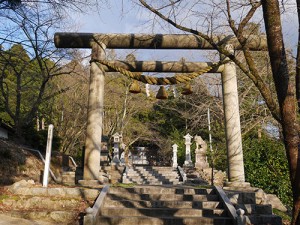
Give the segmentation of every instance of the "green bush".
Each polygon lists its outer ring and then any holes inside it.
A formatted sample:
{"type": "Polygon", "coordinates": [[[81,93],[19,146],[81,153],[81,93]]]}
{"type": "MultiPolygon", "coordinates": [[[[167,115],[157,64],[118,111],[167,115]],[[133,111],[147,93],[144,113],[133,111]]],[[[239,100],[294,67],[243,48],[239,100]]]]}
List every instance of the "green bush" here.
{"type": "Polygon", "coordinates": [[[253,186],[261,188],[268,193],[276,194],[281,200],[285,204],[290,206],[292,203],[292,196],[291,187],[290,183],[289,176],[288,164],[284,146],[280,140],[273,139],[265,135],[261,139],[257,139],[255,135],[248,135],[243,141],[244,160],[246,180],[253,186]]]}

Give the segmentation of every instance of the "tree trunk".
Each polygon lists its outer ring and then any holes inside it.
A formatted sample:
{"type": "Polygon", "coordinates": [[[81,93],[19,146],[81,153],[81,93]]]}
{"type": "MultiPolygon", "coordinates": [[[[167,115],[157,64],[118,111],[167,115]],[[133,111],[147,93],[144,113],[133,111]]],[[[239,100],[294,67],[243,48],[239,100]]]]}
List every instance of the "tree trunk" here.
{"type": "MultiPolygon", "coordinates": [[[[298,112],[300,112],[300,50],[299,45],[300,47],[300,28],[298,28],[298,43],[296,65],[296,92],[298,107],[298,112]]],[[[300,0],[297,0],[297,4],[298,22],[298,26],[300,26],[300,0]]]]}
{"type": "Polygon", "coordinates": [[[124,157],[125,165],[128,166],[129,166],[129,147],[126,146],[124,150],[124,157]]]}
{"type": "Polygon", "coordinates": [[[268,48],[274,81],[281,113],[281,122],[284,141],[289,165],[291,182],[293,194],[293,214],[292,225],[300,224],[299,212],[300,210],[300,168],[299,151],[298,147],[299,143],[298,126],[296,119],[296,109],[295,104],[296,100],[295,95],[295,90],[294,86],[290,80],[283,39],[280,16],[280,12],[278,0],[262,0],[263,11],[268,43],[268,48]]]}

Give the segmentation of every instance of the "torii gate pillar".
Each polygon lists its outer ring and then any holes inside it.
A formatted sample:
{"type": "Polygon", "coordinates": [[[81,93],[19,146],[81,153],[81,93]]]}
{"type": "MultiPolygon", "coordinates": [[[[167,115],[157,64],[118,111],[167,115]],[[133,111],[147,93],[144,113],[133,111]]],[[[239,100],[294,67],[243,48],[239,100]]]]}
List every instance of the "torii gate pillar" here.
{"type": "MultiPolygon", "coordinates": [[[[234,62],[227,62],[224,66],[222,73],[222,81],[223,103],[225,124],[226,142],[227,151],[228,173],[228,179],[227,186],[233,186],[238,185],[249,186],[250,184],[245,182],[244,166],[243,157],[242,142],[240,121],[239,106],[237,83],[236,67],[234,62]]],[[[233,53],[234,50],[232,45],[226,45],[225,48],[233,53]]]]}
{"type": "MultiPolygon", "coordinates": [[[[88,112],[87,125],[85,147],[84,163],[84,167],[83,180],[99,180],[100,161],[101,145],[102,131],[102,127],[104,99],[104,80],[105,74],[103,69],[98,67],[98,66],[95,62],[91,62],[90,69],[89,95],[88,100],[88,112]]],[[[105,59],[105,50],[106,46],[103,44],[98,44],[96,43],[92,45],[92,54],[91,58],[101,60],[105,59]]]]}

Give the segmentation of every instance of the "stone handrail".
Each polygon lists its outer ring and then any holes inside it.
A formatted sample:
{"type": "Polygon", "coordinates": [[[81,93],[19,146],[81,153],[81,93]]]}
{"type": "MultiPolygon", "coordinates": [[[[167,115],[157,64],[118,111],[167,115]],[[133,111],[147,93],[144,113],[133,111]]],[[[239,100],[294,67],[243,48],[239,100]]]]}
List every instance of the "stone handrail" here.
{"type": "Polygon", "coordinates": [[[234,206],[230,201],[226,194],[221,187],[215,186],[214,187],[215,189],[220,198],[228,212],[230,217],[233,219],[235,225],[247,225],[247,218],[248,217],[244,216],[244,210],[240,209],[236,210],[234,206]]]}
{"type": "Polygon", "coordinates": [[[187,180],[187,178],[186,174],[180,166],[177,167],[177,168],[182,179],[182,180],[184,184],[187,180]]]}
{"type": "MultiPolygon", "coordinates": [[[[39,156],[45,165],[45,160],[40,151],[38,150],[25,147],[22,146],[22,150],[23,149],[31,151],[37,152],[39,156]]],[[[51,169],[50,167],[49,170],[51,176],[56,183],[60,182],[58,180],[51,169]]]]}
{"type": "Polygon", "coordinates": [[[84,217],[83,225],[91,225],[100,224],[96,222],[99,216],[100,210],[100,209],[104,202],[104,200],[109,190],[110,185],[105,185],[102,189],[94,204],[92,208],[90,207],[86,209],[86,214],[84,217]]]}
{"type": "Polygon", "coordinates": [[[75,161],[72,156],[68,156],[69,158],[72,162],[75,167],[77,167],[77,165],[75,161]]]}

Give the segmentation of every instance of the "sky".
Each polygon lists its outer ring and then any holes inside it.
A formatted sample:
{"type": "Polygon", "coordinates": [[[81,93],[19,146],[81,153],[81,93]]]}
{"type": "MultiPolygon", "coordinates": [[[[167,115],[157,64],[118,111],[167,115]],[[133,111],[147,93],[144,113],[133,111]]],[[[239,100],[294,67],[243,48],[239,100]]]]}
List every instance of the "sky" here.
{"type": "MultiPolygon", "coordinates": [[[[161,30],[157,24],[155,26],[150,22],[153,15],[146,9],[144,9],[133,3],[126,3],[131,0],[110,0],[108,4],[104,4],[101,8],[100,12],[90,12],[85,14],[75,13],[72,12],[71,16],[75,22],[77,32],[106,33],[166,33],[166,31],[161,30]]],[[[177,61],[182,57],[189,58],[189,61],[199,61],[199,51],[184,50],[176,51],[174,54],[174,50],[118,50],[117,52],[118,58],[125,58],[126,55],[130,53],[134,53],[138,60],[173,60],[177,61]]],[[[282,18],[283,26],[283,31],[285,40],[286,48],[292,50],[295,55],[298,35],[296,10],[294,6],[290,4],[286,4],[286,6],[283,10],[285,11],[282,18]]],[[[289,0],[286,0],[287,3],[293,1],[289,0]]]]}

